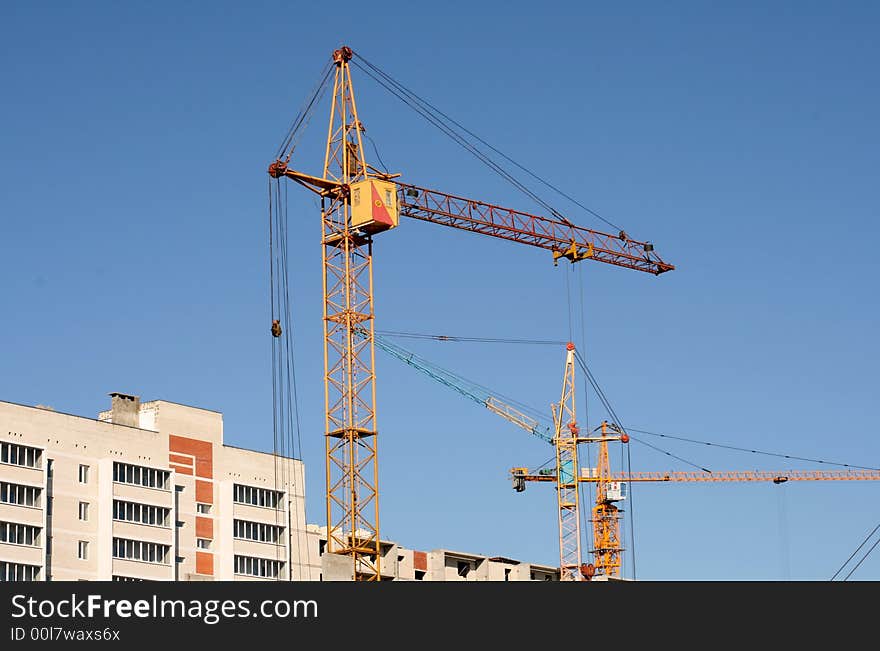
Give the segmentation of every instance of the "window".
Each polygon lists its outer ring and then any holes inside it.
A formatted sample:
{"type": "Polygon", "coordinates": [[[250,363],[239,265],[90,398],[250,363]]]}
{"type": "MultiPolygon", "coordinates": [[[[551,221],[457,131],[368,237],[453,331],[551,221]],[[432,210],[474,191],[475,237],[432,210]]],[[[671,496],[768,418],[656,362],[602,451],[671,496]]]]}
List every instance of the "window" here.
{"type": "Polygon", "coordinates": [[[536,572],[532,571],[530,576],[531,580],[535,580],[552,581],[553,579],[553,574],[547,574],[543,572],[536,572]]]}
{"type": "Polygon", "coordinates": [[[235,484],[233,494],[233,500],[237,503],[277,509],[281,501],[282,492],[261,488],[243,485],[235,484]]]}
{"type": "Polygon", "coordinates": [[[210,514],[212,508],[210,504],[202,503],[197,503],[196,506],[197,513],[202,514],[210,514]]]}
{"type": "Polygon", "coordinates": [[[278,579],[284,566],[284,562],[270,559],[254,557],[235,555],[234,562],[235,574],[265,578],[271,578],[278,579]]]}
{"type": "Polygon", "coordinates": [[[89,517],[89,503],[80,501],[79,504],[79,521],[88,521],[89,517]]]}
{"type": "Polygon", "coordinates": [[[389,209],[392,205],[392,195],[391,190],[387,189],[385,191],[385,206],[389,209]]]}
{"type": "Polygon", "coordinates": [[[415,580],[424,580],[424,579],[426,572],[424,571],[419,570],[415,570],[414,574],[415,576],[415,580]]]}
{"type": "Polygon", "coordinates": [[[78,477],[80,483],[84,484],[88,483],[89,466],[81,464],[79,466],[79,473],[78,477]]]}
{"type": "Polygon", "coordinates": [[[122,521],[154,526],[167,527],[170,514],[171,508],[152,505],[131,502],[115,499],[113,503],[113,516],[114,520],[122,521]]]}
{"type": "Polygon", "coordinates": [[[5,561],[0,561],[0,582],[9,581],[34,581],[38,580],[40,570],[39,566],[9,562],[5,561]]]}
{"type": "Polygon", "coordinates": [[[113,473],[113,482],[129,484],[152,488],[167,490],[170,476],[170,471],[156,469],[119,462],[114,462],[113,473]]]}
{"type": "Polygon", "coordinates": [[[212,541],[209,539],[197,538],[197,548],[205,550],[210,550],[212,541]]]}
{"type": "Polygon", "coordinates": [[[504,571],[504,581],[509,581],[510,579],[511,569],[509,568],[505,568],[504,571]]]}
{"type": "Polygon", "coordinates": [[[31,447],[13,443],[4,442],[0,442],[0,463],[22,466],[32,468],[37,468],[40,466],[41,450],[31,447]]]}
{"type": "Polygon", "coordinates": [[[327,541],[325,540],[320,540],[319,543],[319,556],[323,555],[326,549],[327,541]]]}
{"type": "Polygon", "coordinates": [[[83,560],[88,560],[88,541],[78,541],[78,550],[77,555],[78,559],[83,560]]]}
{"type": "Polygon", "coordinates": [[[281,540],[284,527],[278,525],[235,519],[233,524],[234,534],[235,538],[275,544],[279,544],[281,540]]]}
{"type": "Polygon", "coordinates": [[[4,543],[31,546],[40,546],[39,535],[41,528],[36,526],[9,522],[0,522],[0,543],[4,543]]]}
{"type": "Polygon", "coordinates": [[[22,506],[40,508],[40,500],[41,488],[37,487],[4,482],[0,482],[0,502],[22,506]]]}
{"type": "Polygon", "coordinates": [[[168,553],[170,549],[169,545],[129,539],[119,538],[113,537],[113,554],[114,558],[139,561],[160,564],[167,564],[168,553]]]}
{"type": "Polygon", "coordinates": [[[112,581],[117,582],[142,582],[146,581],[148,582],[152,580],[146,579],[140,578],[121,575],[112,575],[112,581]]]}
{"type": "Polygon", "coordinates": [[[467,577],[470,571],[471,567],[470,563],[465,561],[458,561],[457,566],[457,572],[459,576],[463,577],[467,577]]]}

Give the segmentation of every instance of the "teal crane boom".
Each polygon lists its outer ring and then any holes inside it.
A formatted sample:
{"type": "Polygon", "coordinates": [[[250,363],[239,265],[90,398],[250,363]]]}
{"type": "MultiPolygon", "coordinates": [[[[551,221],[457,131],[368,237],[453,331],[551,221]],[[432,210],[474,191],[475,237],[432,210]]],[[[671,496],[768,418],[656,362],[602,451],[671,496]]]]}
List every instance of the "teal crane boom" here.
{"type": "Polygon", "coordinates": [[[417,355],[378,335],[374,335],[374,342],[377,347],[425,375],[516,425],[538,438],[553,444],[553,433],[551,427],[543,426],[540,422],[499,398],[485,387],[474,383],[417,355]]]}

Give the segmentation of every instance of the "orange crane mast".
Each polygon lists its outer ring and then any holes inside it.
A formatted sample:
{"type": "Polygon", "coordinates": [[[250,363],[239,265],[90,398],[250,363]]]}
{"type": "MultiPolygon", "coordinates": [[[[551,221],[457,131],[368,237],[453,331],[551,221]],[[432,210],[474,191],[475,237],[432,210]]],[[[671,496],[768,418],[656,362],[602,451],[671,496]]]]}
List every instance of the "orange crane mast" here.
{"type": "Polygon", "coordinates": [[[398,226],[400,215],[537,247],[551,252],[555,265],[561,257],[573,262],[587,259],[658,275],[674,269],[657,255],[652,244],[632,239],[622,230],[616,235],[579,227],[564,219],[539,216],[395,181],[398,175],[383,173],[366,163],[362,138],[364,128],[358,114],[349,64],[355,52],[346,46],[333,51],[334,82],[322,175],[316,176],[290,168],[290,154],[271,163],[267,171],[272,179],[289,178],[316,193],[321,200],[323,287],[327,552],[350,556],[354,580],[380,580],[378,458],[376,414],[376,385],[374,339],[373,235],[398,226]]]}

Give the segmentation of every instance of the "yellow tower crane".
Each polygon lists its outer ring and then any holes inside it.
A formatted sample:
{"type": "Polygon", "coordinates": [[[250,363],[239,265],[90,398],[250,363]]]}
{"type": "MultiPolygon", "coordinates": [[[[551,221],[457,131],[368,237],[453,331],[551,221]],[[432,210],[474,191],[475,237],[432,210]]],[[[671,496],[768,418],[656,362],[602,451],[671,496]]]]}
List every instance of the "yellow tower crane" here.
{"type": "MultiPolygon", "coordinates": [[[[632,239],[622,230],[615,235],[577,226],[551,208],[554,217],[544,217],[399,182],[396,175],[380,172],[365,161],[363,142],[365,130],[358,113],[352,81],[351,62],[357,55],[346,45],[334,51],[320,85],[268,170],[271,179],[289,178],[319,195],[321,203],[324,306],[323,310],[326,468],[327,552],[350,557],[354,580],[380,580],[379,506],[374,335],[373,236],[398,226],[399,215],[536,247],[551,252],[554,265],[562,258],[574,262],[586,259],[658,275],[675,268],[661,259],[651,243],[632,239]],[[289,167],[296,141],[294,137],[333,73],[333,90],[322,174],[318,177],[289,167]]],[[[385,74],[361,58],[370,76],[385,74]]],[[[386,74],[380,84],[395,83],[386,74]]],[[[281,332],[281,323],[273,325],[272,333],[281,332]]]]}
{"type": "Polygon", "coordinates": [[[595,577],[610,579],[619,578],[621,563],[620,510],[616,504],[626,499],[628,482],[686,482],[690,483],[741,482],[771,482],[778,484],[793,481],[880,481],[880,471],[871,470],[821,471],[808,470],[768,471],[675,472],[654,472],[612,473],[608,453],[608,442],[630,443],[630,436],[620,426],[603,421],[597,431],[599,435],[582,437],[576,420],[574,393],[574,345],[568,344],[561,404],[554,409],[556,460],[556,473],[533,472],[524,467],[511,468],[514,491],[525,491],[526,482],[542,482],[555,483],[557,487],[559,520],[560,580],[591,580],[595,577]],[[592,547],[593,563],[582,563],[579,532],[580,520],[577,486],[582,483],[595,485],[595,500],[592,509],[592,547]],[[595,468],[577,468],[577,448],[582,443],[598,445],[597,464],[595,468]]]}

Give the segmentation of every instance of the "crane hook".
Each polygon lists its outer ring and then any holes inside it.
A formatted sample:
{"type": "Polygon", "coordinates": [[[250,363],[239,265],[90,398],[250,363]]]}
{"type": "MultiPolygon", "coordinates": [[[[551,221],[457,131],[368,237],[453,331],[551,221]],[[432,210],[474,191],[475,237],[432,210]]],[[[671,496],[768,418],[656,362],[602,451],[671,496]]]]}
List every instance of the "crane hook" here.
{"type": "Polygon", "coordinates": [[[272,336],[277,338],[281,336],[282,330],[279,319],[275,319],[272,321],[271,332],[272,336]]]}

